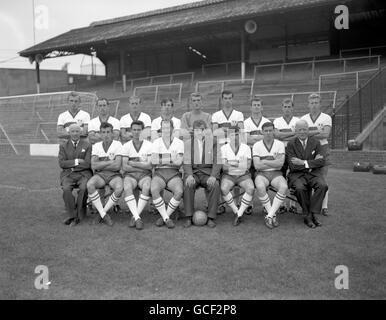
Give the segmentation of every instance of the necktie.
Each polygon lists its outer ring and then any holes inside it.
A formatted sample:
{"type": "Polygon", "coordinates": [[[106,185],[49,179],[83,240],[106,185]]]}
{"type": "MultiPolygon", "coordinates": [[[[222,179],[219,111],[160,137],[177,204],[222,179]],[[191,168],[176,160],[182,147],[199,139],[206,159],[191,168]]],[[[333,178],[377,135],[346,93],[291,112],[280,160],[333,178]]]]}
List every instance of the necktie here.
{"type": "Polygon", "coordinates": [[[205,164],[205,139],[203,139],[202,146],[201,160],[201,164],[205,164]]]}
{"type": "Polygon", "coordinates": [[[76,141],[74,141],[74,147],[76,150],[78,142],[76,141]]]}
{"type": "Polygon", "coordinates": [[[303,148],[305,151],[306,147],[306,142],[304,141],[302,141],[303,148]]]}

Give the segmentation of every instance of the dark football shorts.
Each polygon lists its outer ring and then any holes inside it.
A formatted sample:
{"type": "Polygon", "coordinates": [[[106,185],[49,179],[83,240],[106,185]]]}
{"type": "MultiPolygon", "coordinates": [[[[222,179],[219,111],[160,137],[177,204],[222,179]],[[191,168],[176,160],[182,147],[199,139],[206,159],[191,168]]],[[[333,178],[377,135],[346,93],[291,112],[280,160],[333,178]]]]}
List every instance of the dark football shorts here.
{"type": "Polygon", "coordinates": [[[223,173],[222,178],[220,179],[224,179],[232,181],[235,185],[239,185],[242,182],[248,179],[251,179],[251,175],[250,172],[249,172],[239,176],[234,175],[230,175],[226,173],[223,173]]]}
{"type": "Polygon", "coordinates": [[[122,178],[121,173],[120,175],[119,171],[100,171],[95,173],[95,175],[97,175],[101,177],[104,180],[106,184],[108,184],[116,177],[118,177],[122,178]]]}
{"type": "Polygon", "coordinates": [[[138,184],[141,180],[142,179],[146,177],[150,177],[151,179],[151,171],[145,171],[141,172],[125,172],[123,175],[124,179],[126,177],[134,178],[132,179],[136,180],[138,184]]]}
{"type": "Polygon", "coordinates": [[[280,176],[281,177],[284,179],[283,174],[281,170],[277,170],[273,171],[258,171],[256,175],[255,179],[259,176],[265,177],[269,182],[270,183],[276,178],[280,176]]]}
{"type": "Polygon", "coordinates": [[[155,176],[157,176],[164,180],[167,186],[168,182],[169,182],[176,177],[182,178],[181,172],[177,169],[171,168],[159,168],[155,170],[154,175],[155,176]]]}

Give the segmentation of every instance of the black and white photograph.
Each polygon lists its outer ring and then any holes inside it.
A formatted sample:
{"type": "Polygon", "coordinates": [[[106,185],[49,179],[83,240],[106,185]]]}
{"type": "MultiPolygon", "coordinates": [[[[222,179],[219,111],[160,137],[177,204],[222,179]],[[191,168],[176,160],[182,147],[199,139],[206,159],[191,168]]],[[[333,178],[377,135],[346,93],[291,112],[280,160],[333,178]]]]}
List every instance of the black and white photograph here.
{"type": "Polygon", "coordinates": [[[105,300],[143,301],[147,304],[130,304],[130,312],[139,312],[135,319],[209,318],[248,319],[241,301],[282,300],[386,300],[386,58],[386,1],[380,0],[64,0],[0,0],[0,300],[105,300]]]}

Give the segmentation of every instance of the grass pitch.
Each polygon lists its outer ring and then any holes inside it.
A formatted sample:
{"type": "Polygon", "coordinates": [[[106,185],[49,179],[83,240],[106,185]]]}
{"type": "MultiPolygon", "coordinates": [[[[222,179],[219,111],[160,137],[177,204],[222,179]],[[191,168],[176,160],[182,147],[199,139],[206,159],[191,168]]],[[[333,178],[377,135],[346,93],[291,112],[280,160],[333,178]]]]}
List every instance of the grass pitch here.
{"type": "Polygon", "coordinates": [[[0,277],[0,299],[365,299],[386,298],[385,212],[386,176],[332,169],[329,170],[330,199],[329,204],[331,217],[319,217],[324,226],[316,229],[308,229],[303,223],[301,215],[285,214],[279,216],[280,227],[272,230],[265,227],[260,206],[257,202],[252,216],[245,216],[243,223],[237,227],[232,226],[233,215],[228,212],[218,217],[216,229],[201,227],[182,228],[183,220],[179,220],[175,229],[157,228],[154,223],[158,216],[143,212],[145,230],[139,231],[128,228],[129,216],[125,214],[112,214],[115,225],[111,228],[105,225],[91,226],[92,216],[73,228],[61,224],[65,214],[59,184],[59,169],[56,159],[32,158],[0,158],[0,195],[1,213],[0,234],[1,254],[0,277]],[[35,290],[34,282],[37,275],[34,271],[37,265],[46,265],[49,269],[49,279],[51,283],[48,290],[35,290]],[[337,290],[334,285],[336,275],[334,271],[337,265],[346,265],[349,270],[349,290],[337,290]]]}

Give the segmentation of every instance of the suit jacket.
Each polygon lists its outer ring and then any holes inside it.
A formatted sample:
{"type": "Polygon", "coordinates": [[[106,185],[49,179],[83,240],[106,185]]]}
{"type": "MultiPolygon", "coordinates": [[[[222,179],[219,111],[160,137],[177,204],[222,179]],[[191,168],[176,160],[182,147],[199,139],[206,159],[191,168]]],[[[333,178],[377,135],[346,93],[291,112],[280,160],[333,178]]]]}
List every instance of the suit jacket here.
{"type": "Polygon", "coordinates": [[[321,168],[326,165],[326,156],[322,150],[320,142],[316,139],[312,137],[308,137],[308,138],[305,150],[302,144],[297,137],[288,142],[286,149],[286,158],[288,162],[290,171],[289,176],[290,179],[295,179],[307,173],[309,173],[315,176],[322,176],[321,168]],[[302,160],[307,160],[309,168],[308,170],[304,165],[295,165],[289,160],[294,157],[298,158],[302,160]],[[314,159],[318,154],[324,157],[320,159],[314,159]]]}
{"type": "Polygon", "coordinates": [[[198,141],[191,136],[190,138],[184,139],[184,162],[183,166],[184,172],[187,176],[192,175],[196,173],[201,172],[205,174],[213,176],[217,179],[220,179],[220,173],[222,165],[218,163],[217,154],[217,148],[213,141],[213,136],[206,136],[204,141],[205,147],[203,143],[203,155],[202,159],[199,159],[199,154],[194,150],[198,151],[198,141]],[[209,149],[209,153],[204,151],[209,149]],[[194,141],[193,144],[193,149],[192,146],[192,141],[194,141]]]}
{"type": "Polygon", "coordinates": [[[79,172],[83,175],[87,177],[92,177],[91,164],[91,155],[92,147],[90,143],[82,139],[78,143],[76,150],[70,138],[69,140],[60,145],[58,158],[59,166],[63,169],[60,175],[60,180],[67,176],[73,172],[79,172]],[[84,159],[85,163],[80,164],[77,166],[75,166],[75,159],[84,159]]]}

